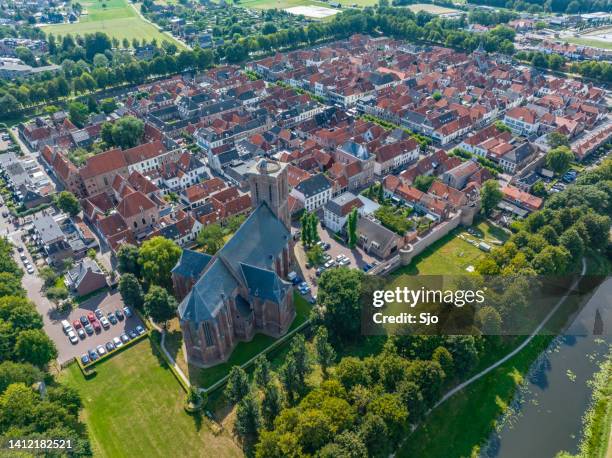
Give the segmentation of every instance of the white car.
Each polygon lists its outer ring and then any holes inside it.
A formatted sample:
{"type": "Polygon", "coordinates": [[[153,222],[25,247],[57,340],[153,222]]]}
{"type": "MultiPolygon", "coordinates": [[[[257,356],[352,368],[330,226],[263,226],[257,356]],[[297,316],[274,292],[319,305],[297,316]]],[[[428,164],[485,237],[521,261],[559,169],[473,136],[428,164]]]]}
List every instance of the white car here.
{"type": "Polygon", "coordinates": [[[20,255],[20,257],[22,261],[26,261],[27,259],[27,257],[24,252],[21,252],[20,255]]]}
{"type": "Polygon", "coordinates": [[[69,330],[67,334],[69,339],[72,344],[74,344],[78,343],[79,340],[77,336],[74,331],[75,330],[69,330]]]}
{"type": "Polygon", "coordinates": [[[343,259],[339,261],[339,265],[342,266],[346,266],[350,264],[350,260],[347,258],[343,258],[343,259]]]}
{"type": "Polygon", "coordinates": [[[31,275],[34,274],[34,269],[31,265],[27,265],[29,266],[26,266],[26,269],[27,273],[31,275]]]}
{"type": "Polygon", "coordinates": [[[104,329],[108,329],[110,327],[110,323],[106,317],[104,316],[103,316],[99,319],[104,329]]]}
{"type": "Polygon", "coordinates": [[[101,356],[105,354],[106,354],[106,349],[101,345],[100,345],[96,347],[96,349],[99,355],[101,356]]]}
{"type": "Polygon", "coordinates": [[[62,326],[64,332],[67,334],[71,331],[73,331],[73,328],[71,324],[66,320],[62,320],[61,322],[61,326],[62,326]]]}
{"type": "Polygon", "coordinates": [[[333,260],[331,260],[327,262],[324,265],[324,266],[327,270],[328,269],[334,266],[335,265],[335,261],[333,260]]]}
{"type": "Polygon", "coordinates": [[[123,343],[119,337],[114,337],[112,341],[116,348],[122,347],[123,343]]]}

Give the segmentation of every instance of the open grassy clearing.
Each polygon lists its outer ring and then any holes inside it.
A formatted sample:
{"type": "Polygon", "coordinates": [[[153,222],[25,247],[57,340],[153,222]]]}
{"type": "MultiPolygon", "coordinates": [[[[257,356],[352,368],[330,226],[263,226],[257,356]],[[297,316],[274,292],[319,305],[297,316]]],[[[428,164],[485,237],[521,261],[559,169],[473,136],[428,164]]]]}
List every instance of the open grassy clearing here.
{"type": "Polygon", "coordinates": [[[166,34],[162,33],[158,28],[142,19],[133,7],[128,4],[126,0],[87,0],[81,2],[87,14],[82,15],[78,22],[71,24],[62,24],[46,26],[42,29],[47,33],[63,36],[69,33],[75,35],[84,35],[88,33],[103,32],[120,40],[136,38],[140,40],[145,39],[149,41],[155,38],[160,42],[164,40],[173,42],[179,46],[184,46],[166,34]]]}
{"type": "Polygon", "coordinates": [[[406,7],[415,13],[417,13],[420,11],[424,11],[428,13],[437,15],[442,14],[455,13],[460,11],[455,9],[431,4],[413,4],[406,7]]]}
{"type": "MultiPolygon", "coordinates": [[[[261,334],[256,334],[251,342],[239,342],[229,359],[226,363],[220,364],[213,367],[204,369],[188,365],[185,361],[182,348],[182,335],[178,325],[177,320],[173,320],[170,325],[168,334],[166,338],[166,347],[169,352],[177,362],[185,374],[188,374],[191,382],[202,387],[208,387],[225,376],[234,365],[241,365],[245,363],[275,342],[276,338],[261,334]]],[[[311,307],[309,303],[300,295],[296,292],[294,295],[294,300],[296,311],[296,316],[289,330],[295,329],[309,318],[311,307]]]]}
{"type": "Polygon", "coordinates": [[[205,418],[189,416],[183,409],[185,393],[161,356],[157,355],[147,338],[128,349],[96,365],[96,376],[86,381],[77,364],[73,364],[61,373],[62,381],[77,389],[82,397],[84,408],[83,415],[88,427],[95,456],[109,457],[160,456],[200,457],[204,448],[208,456],[225,457],[242,456],[242,452],[226,431],[215,436],[205,418]]]}
{"type": "Polygon", "coordinates": [[[612,49],[612,41],[608,41],[604,40],[589,38],[587,35],[582,37],[563,37],[563,42],[564,41],[574,44],[609,50],[612,49]]]}
{"type": "MultiPolygon", "coordinates": [[[[319,6],[333,8],[328,2],[313,0],[242,0],[234,4],[237,6],[242,6],[247,8],[260,9],[284,9],[299,6],[319,6]]],[[[335,0],[343,6],[348,7],[355,5],[360,7],[373,6],[377,4],[377,0],[335,0]]]]}

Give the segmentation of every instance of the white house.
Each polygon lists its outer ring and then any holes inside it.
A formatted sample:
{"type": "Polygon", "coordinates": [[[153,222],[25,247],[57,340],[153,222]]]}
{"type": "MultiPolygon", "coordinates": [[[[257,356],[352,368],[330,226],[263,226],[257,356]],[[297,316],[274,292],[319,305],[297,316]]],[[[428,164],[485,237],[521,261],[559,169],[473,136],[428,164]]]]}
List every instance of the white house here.
{"type": "Polygon", "coordinates": [[[327,203],[332,196],[332,185],[325,175],[321,174],[317,174],[301,182],[291,191],[291,195],[302,203],[306,211],[312,211],[321,207],[327,203]]]}

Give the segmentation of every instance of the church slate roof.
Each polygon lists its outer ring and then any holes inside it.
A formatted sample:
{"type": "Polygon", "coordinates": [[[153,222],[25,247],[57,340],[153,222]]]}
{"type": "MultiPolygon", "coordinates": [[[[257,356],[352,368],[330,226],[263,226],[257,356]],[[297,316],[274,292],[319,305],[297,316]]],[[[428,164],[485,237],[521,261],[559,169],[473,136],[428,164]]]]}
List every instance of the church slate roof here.
{"type": "Polygon", "coordinates": [[[207,254],[187,249],[182,250],[181,257],[176,265],[172,270],[172,272],[187,278],[198,278],[206,266],[212,258],[212,256],[207,254]]]}
{"type": "Polygon", "coordinates": [[[290,286],[287,282],[283,282],[275,272],[268,270],[258,268],[247,264],[241,263],[242,271],[250,296],[257,297],[265,300],[269,300],[277,303],[281,303],[287,291],[290,286]]]}

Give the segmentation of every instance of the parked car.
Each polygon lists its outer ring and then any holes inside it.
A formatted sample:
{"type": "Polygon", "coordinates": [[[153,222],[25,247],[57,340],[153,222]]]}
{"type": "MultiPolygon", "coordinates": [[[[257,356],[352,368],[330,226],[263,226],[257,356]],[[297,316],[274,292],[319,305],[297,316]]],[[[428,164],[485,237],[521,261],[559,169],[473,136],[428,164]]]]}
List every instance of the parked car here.
{"type": "Polygon", "coordinates": [[[86,365],[89,364],[90,360],[89,356],[88,354],[84,354],[81,356],[81,360],[82,364],[86,365]]]}
{"type": "Polygon", "coordinates": [[[372,266],[371,264],[367,263],[362,267],[362,270],[365,272],[369,272],[367,271],[371,270],[372,266]]]}
{"type": "Polygon", "coordinates": [[[89,321],[86,316],[82,315],[79,319],[82,325],[85,326],[89,324],[89,321]]]}
{"type": "Polygon", "coordinates": [[[99,319],[103,317],[103,313],[100,309],[96,309],[95,312],[95,316],[99,319]]]}
{"type": "Polygon", "coordinates": [[[114,344],[110,341],[106,343],[106,349],[109,353],[110,352],[115,349],[115,348],[114,344]]]}
{"type": "Polygon", "coordinates": [[[324,264],[324,268],[327,269],[334,267],[335,263],[335,261],[334,260],[330,260],[324,264]]]}
{"type": "Polygon", "coordinates": [[[100,345],[96,347],[96,349],[99,355],[101,356],[105,354],[106,354],[106,349],[101,345],[100,345]]]}
{"type": "Polygon", "coordinates": [[[126,317],[129,318],[132,316],[132,313],[129,307],[125,306],[124,308],[123,306],[123,311],[126,317]]]}
{"type": "Polygon", "coordinates": [[[114,337],[112,341],[115,347],[115,348],[119,348],[119,347],[123,346],[123,342],[122,341],[119,337],[114,337]]]}
{"type": "Polygon", "coordinates": [[[77,333],[80,339],[85,339],[86,337],[86,333],[84,329],[80,328],[81,329],[78,329],[77,333]]]}
{"type": "Polygon", "coordinates": [[[28,274],[33,275],[35,271],[34,272],[34,268],[30,265],[29,264],[26,266],[26,270],[28,274]]]}
{"type": "Polygon", "coordinates": [[[115,312],[115,314],[116,318],[120,321],[124,320],[125,317],[124,316],[123,312],[119,309],[118,308],[115,312]]]}
{"type": "Polygon", "coordinates": [[[74,329],[80,329],[82,326],[81,322],[79,320],[75,320],[74,319],[73,324],[74,329]]]}
{"type": "Polygon", "coordinates": [[[135,338],[139,335],[137,331],[135,329],[131,329],[133,330],[128,331],[128,336],[129,334],[130,339],[134,339],[135,338]]]}
{"type": "Polygon", "coordinates": [[[91,323],[96,333],[101,332],[101,328],[102,329],[99,322],[96,320],[91,323]]]}
{"type": "Polygon", "coordinates": [[[97,321],[96,317],[93,312],[89,312],[87,315],[89,322],[93,324],[96,320],[97,321]]]}
{"type": "Polygon", "coordinates": [[[70,323],[66,320],[62,320],[61,323],[63,330],[66,334],[73,329],[70,323]]]}
{"type": "Polygon", "coordinates": [[[117,324],[118,321],[114,313],[110,312],[109,311],[107,318],[110,323],[114,325],[117,324]]]}
{"type": "Polygon", "coordinates": [[[20,258],[22,261],[26,261],[27,259],[26,255],[24,254],[26,253],[21,252],[20,254],[20,258]]]}
{"type": "Polygon", "coordinates": [[[293,282],[296,277],[298,276],[296,272],[294,271],[291,272],[287,275],[289,276],[287,276],[289,280],[293,282]]]}
{"type": "Polygon", "coordinates": [[[325,270],[325,268],[324,267],[320,267],[316,269],[315,273],[318,278],[325,270]]]}
{"type": "Polygon", "coordinates": [[[78,342],[79,340],[74,330],[70,330],[67,334],[70,342],[73,344],[79,343],[78,342]]]}
{"type": "Polygon", "coordinates": [[[103,315],[100,319],[100,322],[101,324],[104,329],[108,329],[110,327],[110,323],[108,319],[104,316],[103,315]]]}
{"type": "Polygon", "coordinates": [[[88,324],[84,326],[85,331],[88,335],[92,335],[94,333],[94,329],[91,324],[88,324]]]}
{"type": "Polygon", "coordinates": [[[89,350],[89,356],[92,361],[96,361],[99,357],[99,355],[96,350],[89,350]]]}
{"type": "Polygon", "coordinates": [[[297,276],[292,280],[292,283],[295,285],[301,284],[300,283],[303,281],[301,277],[297,276]]]}
{"type": "Polygon", "coordinates": [[[125,333],[120,336],[120,337],[123,343],[127,343],[130,339],[130,337],[125,333]]]}
{"type": "Polygon", "coordinates": [[[140,336],[141,335],[144,334],[145,330],[143,327],[144,326],[138,325],[136,328],[136,330],[140,336]]]}

